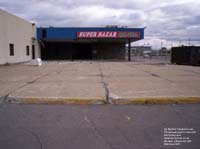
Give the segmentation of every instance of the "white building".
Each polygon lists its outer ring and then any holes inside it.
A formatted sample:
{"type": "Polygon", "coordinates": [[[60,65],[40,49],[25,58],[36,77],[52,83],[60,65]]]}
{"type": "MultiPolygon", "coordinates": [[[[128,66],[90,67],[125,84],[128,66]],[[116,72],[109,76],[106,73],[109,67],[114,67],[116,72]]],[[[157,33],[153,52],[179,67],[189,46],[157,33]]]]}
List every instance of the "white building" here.
{"type": "Polygon", "coordinates": [[[0,64],[17,63],[28,61],[35,58],[40,57],[39,44],[38,45],[37,40],[36,29],[37,31],[36,25],[29,22],[12,14],[0,9],[0,64]]]}

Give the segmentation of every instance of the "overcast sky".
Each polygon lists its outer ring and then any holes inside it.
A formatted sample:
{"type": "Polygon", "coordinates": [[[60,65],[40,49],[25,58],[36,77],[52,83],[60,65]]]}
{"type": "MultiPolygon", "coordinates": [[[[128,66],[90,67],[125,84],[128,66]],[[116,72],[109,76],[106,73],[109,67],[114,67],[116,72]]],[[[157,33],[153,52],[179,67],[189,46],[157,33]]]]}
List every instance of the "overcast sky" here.
{"type": "Polygon", "coordinates": [[[6,10],[32,22],[34,22],[39,26],[71,27],[103,27],[107,25],[116,25],[132,27],[147,27],[145,31],[145,40],[133,44],[138,45],[145,45],[149,44],[155,48],[161,48],[161,41],[163,42],[163,46],[168,46],[166,47],[174,46],[180,44],[188,44],[190,39],[192,44],[200,44],[200,0],[161,0],[156,2],[155,0],[18,0],[0,0],[0,8],[6,10]]]}

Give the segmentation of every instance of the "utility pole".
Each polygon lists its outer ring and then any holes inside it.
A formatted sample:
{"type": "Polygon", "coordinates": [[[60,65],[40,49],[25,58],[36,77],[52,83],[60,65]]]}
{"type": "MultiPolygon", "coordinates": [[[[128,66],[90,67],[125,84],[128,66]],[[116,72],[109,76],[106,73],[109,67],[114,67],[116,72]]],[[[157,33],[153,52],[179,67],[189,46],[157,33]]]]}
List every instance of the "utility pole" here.
{"type": "Polygon", "coordinates": [[[189,38],[188,46],[189,45],[190,47],[190,43],[191,39],[189,38]]]}

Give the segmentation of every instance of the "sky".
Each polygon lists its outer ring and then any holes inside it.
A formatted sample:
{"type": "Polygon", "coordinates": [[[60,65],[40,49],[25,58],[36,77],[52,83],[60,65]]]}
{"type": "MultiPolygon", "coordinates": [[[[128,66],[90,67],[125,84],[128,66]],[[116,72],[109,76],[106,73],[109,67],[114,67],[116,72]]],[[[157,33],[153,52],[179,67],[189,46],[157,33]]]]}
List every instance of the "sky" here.
{"type": "Polygon", "coordinates": [[[39,26],[46,27],[50,26],[57,27],[103,27],[107,25],[112,25],[134,27],[146,27],[145,32],[145,38],[144,40],[133,43],[133,45],[140,46],[145,45],[149,45],[153,47],[153,49],[158,49],[162,46],[170,48],[171,46],[188,45],[200,45],[200,0],[162,0],[158,1],[152,0],[18,0],[0,0],[0,8],[35,23],[39,26]]]}

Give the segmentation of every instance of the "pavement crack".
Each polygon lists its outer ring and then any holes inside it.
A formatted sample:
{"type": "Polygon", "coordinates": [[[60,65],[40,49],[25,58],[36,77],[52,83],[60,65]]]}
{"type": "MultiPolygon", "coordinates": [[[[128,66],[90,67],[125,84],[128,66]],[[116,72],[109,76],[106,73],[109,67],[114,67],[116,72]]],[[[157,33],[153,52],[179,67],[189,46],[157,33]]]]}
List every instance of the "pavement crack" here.
{"type": "Polygon", "coordinates": [[[43,145],[38,135],[35,133],[31,131],[29,131],[32,136],[33,136],[40,146],[40,149],[43,149],[43,145]]]}
{"type": "Polygon", "coordinates": [[[42,75],[31,81],[25,82],[23,85],[19,86],[16,88],[12,90],[7,94],[4,96],[3,103],[20,102],[18,100],[12,97],[10,98],[9,96],[13,93],[20,89],[22,89],[22,88],[34,83],[38,80],[41,79],[41,78],[49,75],[49,73],[45,73],[47,74],[42,75]]]}
{"type": "Polygon", "coordinates": [[[26,85],[35,83],[37,81],[40,79],[49,75],[49,73],[45,73],[47,74],[42,75],[31,81],[26,82],[26,85]]]}
{"type": "Polygon", "coordinates": [[[154,73],[148,72],[150,71],[142,70],[143,72],[147,73],[152,76],[158,78],[162,79],[171,83],[172,83],[174,82],[170,80],[159,75],[154,73]]]}
{"type": "Polygon", "coordinates": [[[192,70],[184,69],[180,69],[180,67],[176,67],[177,70],[178,68],[178,70],[187,72],[192,73],[195,75],[199,75],[200,73],[192,70]]]}
{"type": "Polygon", "coordinates": [[[129,67],[133,67],[139,71],[145,72],[146,73],[154,77],[162,79],[171,83],[173,83],[173,81],[172,81],[157,74],[149,72],[149,71],[141,69],[139,69],[136,67],[132,65],[130,65],[128,64],[129,67]]]}
{"type": "Polygon", "coordinates": [[[151,74],[151,76],[156,77],[162,79],[171,83],[172,83],[174,82],[170,80],[161,76],[157,74],[151,73],[147,71],[144,72],[151,74]]]}
{"type": "MultiPolygon", "coordinates": [[[[173,110],[176,115],[184,120],[184,123],[188,125],[189,123],[190,125],[190,120],[187,119],[189,118],[186,118],[184,114],[181,112],[179,111],[181,111],[179,106],[178,108],[176,103],[175,105],[174,103],[173,108],[173,110]]],[[[182,110],[183,110],[183,109],[182,108],[182,110]]]]}
{"type": "Polygon", "coordinates": [[[43,144],[38,134],[32,131],[25,129],[21,129],[24,131],[32,135],[38,144],[39,144],[40,148],[41,149],[43,149],[43,144]]]}
{"type": "Polygon", "coordinates": [[[113,149],[114,148],[112,144],[107,141],[103,135],[98,129],[92,120],[88,119],[88,118],[86,115],[85,118],[84,118],[86,122],[90,124],[90,125],[94,131],[96,135],[97,136],[102,138],[109,147],[109,148],[113,149]]]}
{"type": "Polygon", "coordinates": [[[1,98],[3,98],[3,103],[7,103],[6,102],[8,99],[9,94],[7,94],[1,98]]]}
{"type": "MultiPolygon", "coordinates": [[[[12,92],[9,93],[4,96],[3,97],[3,102],[1,102],[5,104],[8,103],[19,103],[19,102],[16,98],[10,97],[9,97],[11,93],[12,92]]],[[[14,91],[13,90],[13,92],[14,92],[14,91]]]]}
{"type": "Polygon", "coordinates": [[[125,140],[129,146],[130,144],[131,146],[132,141],[127,137],[126,136],[123,132],[122,132],[120,127],[116,127],[118,131],[125,140]]]}
{"type": "Polygon", "coordinates": [[[110,92],[108,87],[108,83],[105,81],[105,77],[102,70],[100,63],[99,64],[99,68],[101,80],[101,82],[103,85],[103,87],[105,91],[106,103],[109,103],[107,104],[112,103],[110,96],[110,92]]]}

